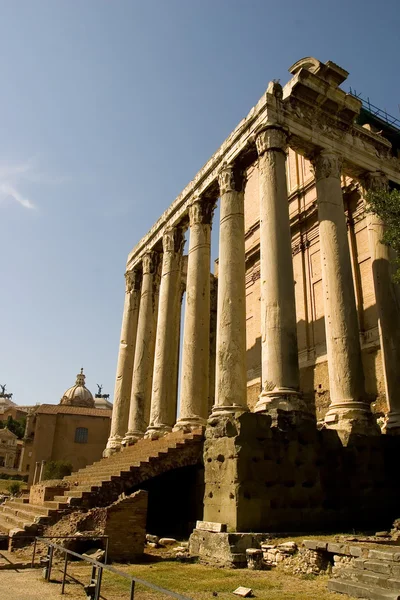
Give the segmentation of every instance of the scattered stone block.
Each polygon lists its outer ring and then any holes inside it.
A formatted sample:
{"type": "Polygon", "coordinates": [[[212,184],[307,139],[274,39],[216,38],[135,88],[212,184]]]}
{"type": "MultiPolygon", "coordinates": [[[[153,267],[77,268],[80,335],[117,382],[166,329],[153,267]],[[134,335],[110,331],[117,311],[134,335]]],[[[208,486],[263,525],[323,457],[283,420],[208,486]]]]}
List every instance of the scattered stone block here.
{"type": "Polygon", "coordinates": [[[263,551],[260,549],[250,548],[246,550],[247,567],[252,570],[263,570],[263,551]]]}
{"type": "Polygon", "coordinates": [[[350,546],[349,548],[349,552],[351,556],[356,557],[361,557],[362,555],[362,548],[357,546],[350,546]]]}
{"type": "Polygon", "coordinates": [[[386,574],[390,574],[391,570],[389,565],[375,561],[370,561],[368,560],[364,562],[365,569],[378,573],[386,574]]]}
{"type": "Polygon", "coordinates": [[[227,525],[222,523],[206,521],[197,521],[196,525],[196,529],[218,533],[222,533],[227,531],[227,525]]]}
{"type": "Polygon", "coordinates": [[[82,554],[82,556],[84,556],[90,558],[99,562],[103,562],[105,555],[105,551],[106,550],[93,548],[82,554]]]}
{"type": "Polygon", "coordinates": [[[234,589],[233,594],[246,598],[247,597],[253,597],[253,592],[251,588],[248,588],[241,586],[235,590],[234,589]]]}
{"type": "Polygon", "coordinates": [[[158,544],[159,542],[159,537],[155,535],[147,534],[146,535],[146,541],[154,544],[158,544]]]}
{"type": "Polygon", "coordinates": [[[347,547],[343,544],[335,543],[328,543],[327,547],[327,551],[337,555],[344,554],[346,554],[347,547]]]}
{"type": "Polygon", "coordinates": [[[317,541],[315,540],[304,540],[303,543],[304,547],[310,550],[316,550],[317,548],[317,541]]]}
{"type": "Polygon", "coordinates": [[[165,537],[164,538],[160,538],[158,543],[159,543],[160,546],[166,546],[173,545],[177,544],[177,540],[173,538],[169,538],[165,537]]]}
{"type": "Polygon", "coordinates": [[[393,552],[386,552],[384,551],[371,549],[368,553],[368,558],[369,558],[373,560],[379,559],[377,560],[393,561],[395,553],[393,552]]]}

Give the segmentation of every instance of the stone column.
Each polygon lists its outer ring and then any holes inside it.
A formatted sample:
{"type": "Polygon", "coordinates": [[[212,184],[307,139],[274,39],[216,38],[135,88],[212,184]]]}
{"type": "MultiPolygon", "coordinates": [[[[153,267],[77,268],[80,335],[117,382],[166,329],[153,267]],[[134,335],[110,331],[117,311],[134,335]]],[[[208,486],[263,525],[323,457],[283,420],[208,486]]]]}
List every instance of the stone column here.
{"type": "Polygon", "coordinates": [[[352,432],[364,434],[379,432],[374,422],[366,396],[353,280],[341,185],[341,158],[331,151],[323,150],[312,158],[316,180],[319,228],[326,338],[330,392],[330,406],[325,417],[325,426],[338,430],[339,434],[343,433],[344,438],[352,432]]]}
{"type": "Polygon", "coordinates": [[[286,411],[306,410],[299,393],[299,373],[296,314],[291,239],[285,163],[287,146],[287,132],[278,124],[267,124],[256,133],[256,143],[259,159],[260,219],[261,323],[262,373],[262,392],[255,408],[256,412],[274,412],[278,409],[286,411]]]}
{"type": "Polygon", "coordinates": [[[103,456],[109,456],[120,449],[122,441],[128,429],[129,411],[132,383],[134,360],[134,356],[140,300],[141,274],[137,268],[132,271],[128,271],[125,275],[126,283],[125,299],[119,351],[114,396],[110,436],[108,440],[103,456]]]}
{"type": "Polygon", "coordinates": [[[150,421],[146,433],[146,437],[157,438],[171,431],[176,419],[179,346],[181,291],[182,252],[184,243],[183,231],[181,227],[167,229],[163,237],[163,254],[162,273],[160,287],[159,308],[157,328],[155,357],[151,403],[150,421]]]}
{"type": "Polygon", "coordinates": [[[143,273],[139,313],[134,360],[134,364],[129,416],[128,430],[123,441],[124,444],[131,444],[143,437],[147,427],[149,419],[155,346],[158,305],[160,256],[158,252],[152,251],[145,254],[143,258],[143,273]]]}
{"type": "Polygon", "coordinates": [[[37,461],[35,463],[35,468],[33,478],[33,485],[34,485],[38,482],[39,478],[40,468],[40,463],[41,462],[37,461]]]}
{"type": "Polygon", "coordinates": [[[38,482],[39,484],[42,481],[44,472],[44,469],[47,461],[45,460],[43,460],[41,461],[40,470],[38,482]]]}
{"type": "Polygon", "coordinates": [[[209,383],[208,406],[207,415],[210,415],[215,402],[215,385],[216,363],[216,342],[217,320],[217,302],[218,278],[211,274],[210,275],[210,327],[209,331],[210,339],[210,348],[209,371],[209,383]]]}
{"type": "Polygon", "coordinates": [[[211,417],[233,414],[248,410],[247,405],[246,354],[245,262],[244,223],[244,194],[242,187],[234,177],[232,166],[223,166],[219,176],[219,181],[221,201],[220,210],[219,263],[218,274],[216,377],[215,403],[211,417]]]}
{"type": "Polygon", "coordinates": [[[181,429],[188,430],[205,426],[208,414],[209,369],[210,347],[210,264],[211,238],[211,225],[214,202],[207,199],[196,198],[189,208],[190,230],[184,325],[180,399],[180,414],[175,429],[181,429]]]}
{"type": "MultiPolygon", "coordinates": [[[[390,248],[381,242],[385,231],[385,227],[380,217],[367,211],[367,220],[369,244],[372,266],[378,321],[379,333],[388,409],[384,431],[389,434],[400,434],[400,310],[398,297],[392,277],[391,254],[390,248]]],[[[365,179],[365,190],[378,191],[388,189],[388,181],[384,173],[368,173],[365,179]]]]}

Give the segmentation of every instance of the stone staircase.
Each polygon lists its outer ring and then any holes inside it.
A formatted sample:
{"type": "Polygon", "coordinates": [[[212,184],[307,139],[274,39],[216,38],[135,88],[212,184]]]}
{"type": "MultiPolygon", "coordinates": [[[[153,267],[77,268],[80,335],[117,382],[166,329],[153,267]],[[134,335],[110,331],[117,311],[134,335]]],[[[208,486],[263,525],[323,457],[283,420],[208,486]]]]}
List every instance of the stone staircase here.
{"type": "Polygon", "coordinates": [[[385,550],[375,549],[369,549],[363,552],[359,558],[353,558],[346,564],[335,566],[333,570],[334,578],[330,579],[328,583],[328,589],[332,591],[341,593],[358,598],[364,598],[370,600],[400,600],[400,547],[386,547],[385,550]]]}
{"type": "Polygon", "coordinates": [[[202,460],[203,433],[199,430],[190,433],[174,432],[156,440],[143,439],[108,458],[104,458],[64,478],[71,486],[61,495],[57,496],[51,501],[44,502],[43,505],[31,504],[28,496],[9,500],[0,506],[0,531],[7,533],[15,529],[23,530],[28,535],[41,535],[44,526],[54,523],[67,512],[82,508],[91,508],[95,506],[106,506],[117,500],[121,493],[132,493],[142,484],[152,478],[177,468],[199,464],[202,460]]]}

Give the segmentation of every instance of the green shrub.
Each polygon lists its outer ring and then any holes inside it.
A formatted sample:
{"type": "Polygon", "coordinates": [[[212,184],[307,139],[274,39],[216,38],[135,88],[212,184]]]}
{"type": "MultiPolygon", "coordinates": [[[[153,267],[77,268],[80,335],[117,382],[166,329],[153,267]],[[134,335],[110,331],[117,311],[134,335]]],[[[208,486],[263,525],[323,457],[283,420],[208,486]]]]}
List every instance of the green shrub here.
{"type": "Polygon", "coordinates": [[[48,461],[45,466],[42,479],[45,480],[62,479],[66,476],[70,475],[72,472],[72,467],[71,463],[59,460],[61,461],[48,461]]]}
{"type": "Polygon", "coordinates": [[[15,495],[19,493],[21,488],[21,483],[16,481],[11,483],[10,483],[7,488],[11,495],[15,495]]]}

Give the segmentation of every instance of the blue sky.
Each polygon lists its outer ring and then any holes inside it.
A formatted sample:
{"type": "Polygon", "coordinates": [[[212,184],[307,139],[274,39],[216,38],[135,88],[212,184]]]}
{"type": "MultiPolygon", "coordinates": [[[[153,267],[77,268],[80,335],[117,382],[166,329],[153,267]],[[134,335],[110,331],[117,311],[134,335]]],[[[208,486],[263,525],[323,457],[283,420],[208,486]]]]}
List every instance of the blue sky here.
{"type": "Polygon", "coordinates": [[[286,70],[298,59],[311,55],[323,61],[332,60],[350,72],[349,84],[394,115],[399,117],[400,83],[398,62],[400,21],[399,0],[387,0],[380,4],[367,0],[326,2],[312,0],[276,2],[265,0],[0,0],[1,91],[0,96],[0,282],[0,383],[6,383],[18,404],[57,403],[65,389],[74,383],[76,373],[84,365],[88,387],[94,392],[98,382],[112,395],[113,390],[124,293],[124,270],[127,254],[262,95],[271,79],[280,79],[283,84],[291,77],[286,70]]]}

